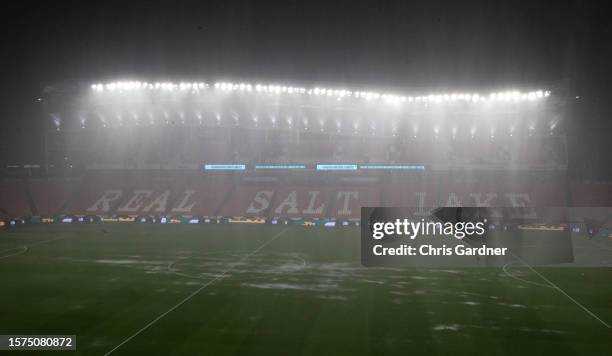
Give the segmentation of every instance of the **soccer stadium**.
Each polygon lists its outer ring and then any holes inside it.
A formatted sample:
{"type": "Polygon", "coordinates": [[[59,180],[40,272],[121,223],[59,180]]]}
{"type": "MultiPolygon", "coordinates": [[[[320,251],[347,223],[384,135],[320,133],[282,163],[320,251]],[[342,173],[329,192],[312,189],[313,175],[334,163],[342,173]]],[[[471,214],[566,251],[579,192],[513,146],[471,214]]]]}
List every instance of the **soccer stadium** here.
{"type": "Polygon", "coordinates": [[[606,235],[588,239],[584,219],[574,218],[575,248],[603,254],[604,263],[599,267],[533,269],[517,259],[498,267],[462,269],[366,268],[360,264],[360,207],[414,207],[417,213],[441,206],[508,207],[597,206],[612,200],[612,185],[571,183],[563,177],[567,162],[564,127],[564,98],[563,87],[500,91],[422,93],[394,91],[387,93],[341,87],[237,82],[150,82],[133,80],[50,86],[45,89],[46,161],[41,167],[10,167],[13,177],[1,181],[2,212],[7,229],[2,233],[2,276],[11,289],[2,295],[4,332],[78,334],[78,351],[87,354],[170,353],[174,354],[279,353],[319,353],[336,347],[341,354],[424,352],[478,352],[470,339],[488,342],[493,349],[539,354],[552,352],[601,353],[609,349],[610,292],[610,240],[606,235]]]}
{"type": "Polygon", "coordinates": [[[284,77],[272,81],[268,75],[166,75],[112,75],[45,82],[36,96],[36,122],[41,131],[24,144],[40,147],[35,159],[19,160],[17,147],[3,143],[0,172],[0,350],[5,353],[103,355],[354,355],[451,354],[598,355],[611,354],[612,296],[612,185],[609,181],[583,179],[571,171],[575,165],[575,88],[570,80],[503,82],[493,79],[483,85],[414,86],[284,77]],[[483,237],[473,237],[471,230],[481,230],[483,237]],[[399,244],[402,233],[412,238],[399,244]]]}

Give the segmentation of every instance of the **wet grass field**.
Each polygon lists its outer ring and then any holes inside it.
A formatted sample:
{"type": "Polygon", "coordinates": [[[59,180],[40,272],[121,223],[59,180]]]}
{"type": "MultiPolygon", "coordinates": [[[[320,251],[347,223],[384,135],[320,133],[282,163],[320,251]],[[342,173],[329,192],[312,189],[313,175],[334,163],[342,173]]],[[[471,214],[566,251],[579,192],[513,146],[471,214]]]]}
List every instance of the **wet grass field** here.
{"type": "Polygon", "coordinates": [[[268,355],[327,354],[331,355],[428,354],[611,354],[612,316],[612,268],[536,268],[563,293],[531,270],[516,264],[501,268],[444,269],[366,268],[360,265],[359,230],[355,228],[289,227],[266,225],[147,225],[111,223],[87,225],[48,225],[17,228],[0,232],[0,334],[77,334],[77,355],[222,355],[247,354],[268,355]]]}

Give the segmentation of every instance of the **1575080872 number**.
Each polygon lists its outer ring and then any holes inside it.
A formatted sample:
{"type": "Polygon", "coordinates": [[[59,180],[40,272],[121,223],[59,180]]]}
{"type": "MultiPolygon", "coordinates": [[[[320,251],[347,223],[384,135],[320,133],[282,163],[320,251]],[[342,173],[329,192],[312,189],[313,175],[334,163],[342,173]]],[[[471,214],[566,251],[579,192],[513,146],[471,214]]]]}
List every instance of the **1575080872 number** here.
{"type": "Polygon", "coordinates": [[[0,350],[76,350],[76,335],[0,335],[0,350]]]}

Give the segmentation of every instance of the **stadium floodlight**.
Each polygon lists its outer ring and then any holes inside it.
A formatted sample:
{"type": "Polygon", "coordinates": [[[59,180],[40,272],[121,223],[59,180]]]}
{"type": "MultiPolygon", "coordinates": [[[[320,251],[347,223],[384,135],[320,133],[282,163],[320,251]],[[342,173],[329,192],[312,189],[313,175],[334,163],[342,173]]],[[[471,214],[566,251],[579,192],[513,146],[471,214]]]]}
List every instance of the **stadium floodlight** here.
{"type": "MultiPolygon", "coordinates": [[[[215,82],[212,86],[213,90],[237,92],[247,94],[251,92],[264,93],[280,95],[307,95],[322,96],[339,99],[350,97],[354,99],[368,101],[380,101],[392,104],[406,103],[411,104],[433,104],[464,102],[469,103],[514,102],[541,100],[550,96],[552,91],[540,89],[524,92],[516,90],[493,92],[485,94],[481,93],[430,93],[426,95],[414,95],[405,96],[398,93],[382,93],[374,91],[367,91],[351,90],[344,88],[333,88],[316,86],[309,88],[283,84],[283,85],[271,83],[267,84],[242,82],[215,82]]],[[[107,92],[114,95],[132,91],[149,90],[173,92],[177,90],[198,95],[203,94],[203,90],[212,87],[204,82],[187,81],[177,82],[157,82],[153,83],[144,81],[113,81],[105,83],[94,83],[90,85],[92,91],[100,93],[107,92]]]]}
{"type": "Polygon", "coordinates": [[[551,131],[554,130],[557,126],[559,122],[558,120],[552,120],[549,125],[549,127],[551,131]]]}

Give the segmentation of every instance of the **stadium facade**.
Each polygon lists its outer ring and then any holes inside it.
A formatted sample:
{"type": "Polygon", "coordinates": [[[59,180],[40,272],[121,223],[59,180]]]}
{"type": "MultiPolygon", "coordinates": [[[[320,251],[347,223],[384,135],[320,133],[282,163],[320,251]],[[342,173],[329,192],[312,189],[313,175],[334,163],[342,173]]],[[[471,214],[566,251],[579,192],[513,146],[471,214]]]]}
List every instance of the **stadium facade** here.
{"type": "Polygon", "coordinates": [[[467,91],[397,89],[385,93],[366,88],[315,85],[310,83],[284,84],[185,81],[161,82],[133,80],[47,86],[43,95],[45,156],[38,165],[6,165],[0,187],[0,212],[3,218],[82,216],[176,216],[355,220],[361,206],[408,206],[426,209],[438,206],[599,206],[612,200],[612,185],[568,182],[565,130],[566,102],[563,85],[484,89],[467,91]]]}

